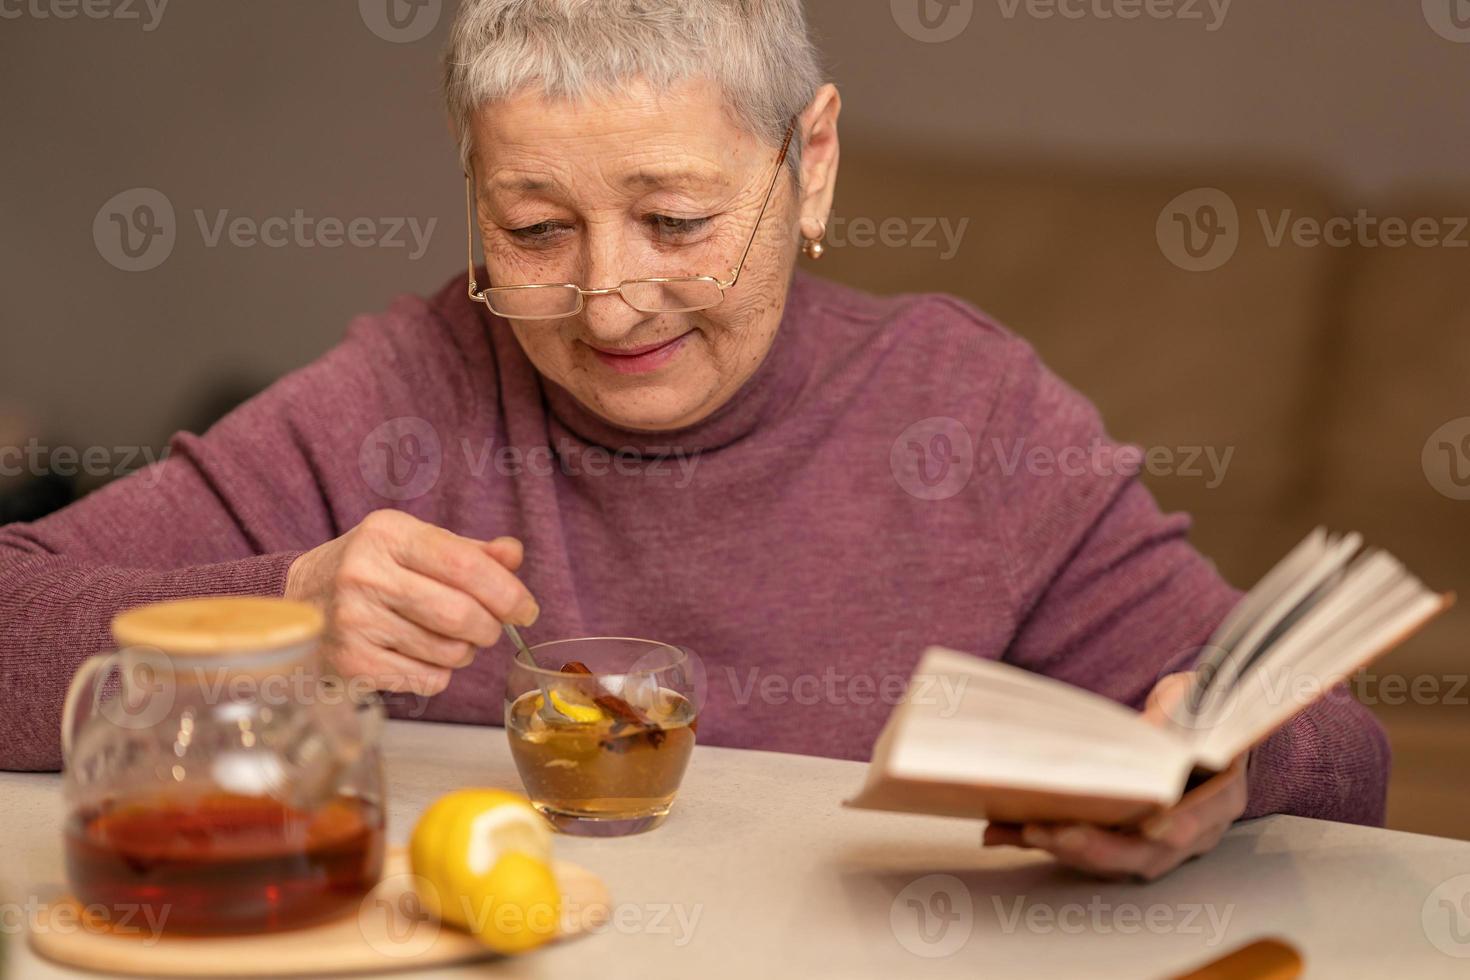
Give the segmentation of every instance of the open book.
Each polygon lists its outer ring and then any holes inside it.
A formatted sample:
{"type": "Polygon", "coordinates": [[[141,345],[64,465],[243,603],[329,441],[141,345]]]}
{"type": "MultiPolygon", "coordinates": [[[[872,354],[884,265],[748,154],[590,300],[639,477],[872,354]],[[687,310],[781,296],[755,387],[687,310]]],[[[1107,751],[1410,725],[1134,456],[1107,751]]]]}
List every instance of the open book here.
{"type": "Polygon", "coordinates": [[[876,744],[865,785],[850,806],[1016,822],[1073,820],[1128,827],[1177,802],[1194,780],[1219,772],[1349,675],[1396,646],[1453,603],[1454,596],[1434,594],[1388,553],[1364,548],[1358,534],[1340,536],[1318,529],[1261,580],[1222,622],[1195,663],[1196,682],[1164,725],[1157,725],[1109,699],[1015,667],[935,647],[925,651],[903,700],[895,709],[876,744]],[[950,696],[933,695],[941,686],[950,696]]]}

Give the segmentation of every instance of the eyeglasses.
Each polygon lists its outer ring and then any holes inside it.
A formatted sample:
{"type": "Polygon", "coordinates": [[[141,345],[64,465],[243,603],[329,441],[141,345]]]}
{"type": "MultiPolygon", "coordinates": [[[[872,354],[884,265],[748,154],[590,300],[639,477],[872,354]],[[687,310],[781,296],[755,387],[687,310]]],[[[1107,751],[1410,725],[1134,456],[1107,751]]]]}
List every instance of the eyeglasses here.
{"type": "Polygon", "coordinates": [[[570,282],[488,287],[482,290],[477,284],[474,251],[476,202],[472,175],[466,174],[468,245],[468,294],[471,301],[482,302],[495,314],[507,319],[536,321],[558,319],[577,315],[584,309],[586,297],[618,294],[634,309],[646,313],[689,313],[711,308],[724,301],[725,292],[737,284],[771,200],[789,151],[796,125],[794,120],[787,132],[759,215],[738,264],[732,270],[728,281],[711,275],[627,280],[613,288],[586,289],[570,282]]]}

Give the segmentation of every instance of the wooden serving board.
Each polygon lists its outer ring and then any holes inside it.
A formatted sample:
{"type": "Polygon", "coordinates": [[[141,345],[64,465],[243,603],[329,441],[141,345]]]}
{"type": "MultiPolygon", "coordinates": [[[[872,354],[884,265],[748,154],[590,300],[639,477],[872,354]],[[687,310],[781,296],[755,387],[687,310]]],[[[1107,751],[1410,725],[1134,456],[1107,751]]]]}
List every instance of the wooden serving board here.
{"type": "MultiPolygon", "coordinates": [[[[37,917],[29,939],[35,952],[62,965],[103,972],[155,977],[267,977],[346,974],[352,975],[433,968],[497,958],[497,954],[466,933],[420,915],[406,852],[399,847],[388,852],[382,882],[365,898],[358,912],[305,929],[243,936],[211,937],[164,936],[155,940],[140,922],[131,934],[81,927],[80,906],[70,897],[47,905],[37,917]]],[[[562,893],[564,933],[557,941],[565,941],[609,921],[610,899],[603,882],[594,873],[571,863],[555,862],[554,869],[562,893]]]]}

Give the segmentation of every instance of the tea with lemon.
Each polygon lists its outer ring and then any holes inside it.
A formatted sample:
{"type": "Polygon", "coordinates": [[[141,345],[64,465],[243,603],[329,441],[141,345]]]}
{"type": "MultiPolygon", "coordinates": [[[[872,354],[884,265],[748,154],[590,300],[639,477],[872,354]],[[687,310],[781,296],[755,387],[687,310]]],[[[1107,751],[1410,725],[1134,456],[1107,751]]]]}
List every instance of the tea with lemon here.
{"type": "Polygon", "coordinates": [[[668,812],[695,744],[696,712],[688,698],[660,687],[630,712],[626,701],[608,696],[589,697],[585,691],[553,688],[550,692],[555,712],[543,711],[544,693],[532,690],[520,696],[508,707],[507,722],[511,752],[530,798],[544,814],[592,820],[624,820],[661,817],[668,812]]]}

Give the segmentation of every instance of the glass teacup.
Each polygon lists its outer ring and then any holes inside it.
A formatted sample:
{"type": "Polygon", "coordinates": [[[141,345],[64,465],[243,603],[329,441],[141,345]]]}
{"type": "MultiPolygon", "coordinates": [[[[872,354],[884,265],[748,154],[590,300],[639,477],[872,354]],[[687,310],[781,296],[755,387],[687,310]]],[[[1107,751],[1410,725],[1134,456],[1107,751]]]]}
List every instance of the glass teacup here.
{"type": "Polygon", "coordinates": [[[589,638],[542,643],[531,648],[534,663],[518,652],[507,675],[506,724],[511,751],[531,802],[560,832],[584,836],[618,836],[643,832],[659,825],[668,814],[695,744],[697,710],[692,667],[684,650],[666,644],[631,638],[589,638]]]}

